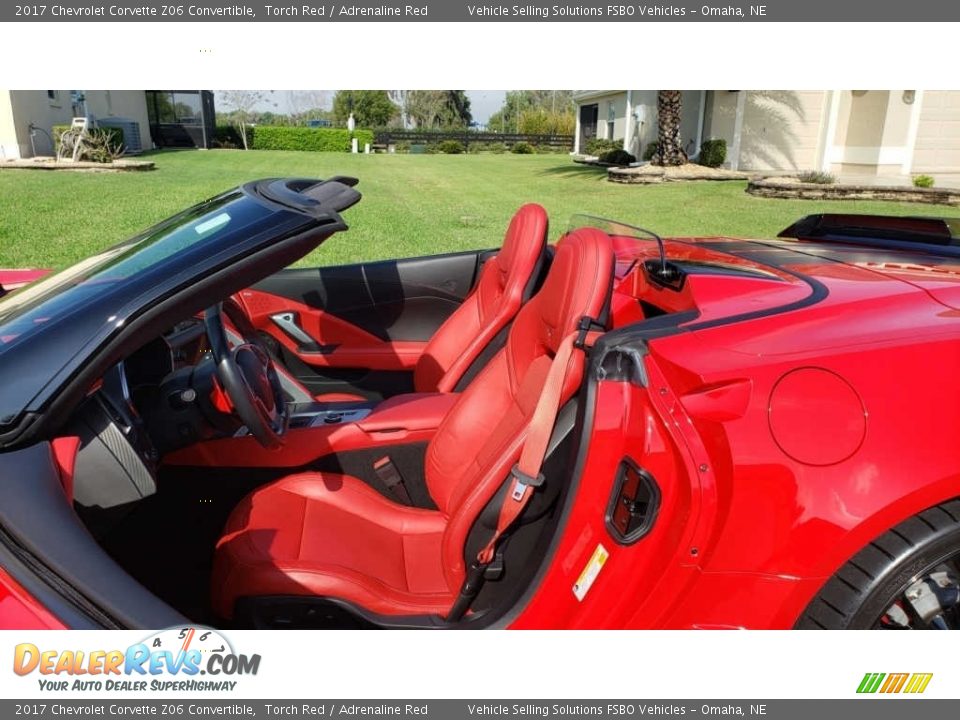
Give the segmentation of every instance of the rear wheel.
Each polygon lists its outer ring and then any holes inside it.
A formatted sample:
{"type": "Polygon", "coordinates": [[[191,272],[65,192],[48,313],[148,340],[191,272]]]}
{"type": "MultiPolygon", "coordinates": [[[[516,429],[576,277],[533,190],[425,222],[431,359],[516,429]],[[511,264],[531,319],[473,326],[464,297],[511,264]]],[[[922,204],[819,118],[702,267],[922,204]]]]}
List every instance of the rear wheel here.
{"type": "Polygon", "coordinates": [[[952,500],[918,514],[885,533],[858,553],[829,580],[796,623],[798,629],[960,629],[960,500],[952,500]]]}

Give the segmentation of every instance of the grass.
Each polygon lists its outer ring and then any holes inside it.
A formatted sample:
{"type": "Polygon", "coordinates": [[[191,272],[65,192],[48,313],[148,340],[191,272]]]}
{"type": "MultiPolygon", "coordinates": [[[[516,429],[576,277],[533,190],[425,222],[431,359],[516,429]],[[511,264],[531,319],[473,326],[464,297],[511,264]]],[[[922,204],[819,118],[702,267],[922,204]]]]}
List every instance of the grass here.
{"type": "Polygon", "coordinates": [[[552,220],[551,238],[558,236],[574,212],[587,212],[645,226],[667,235],[727,235],[769,238],[802,215],[823,211],[960,216],[960,208],[879,202],[815,202],[756,198],[745,194],[743,182],[707,182],[630,187],[606,182],[603,171],[576,165],[563,155],[377,155],[219,150],[154,153],[157,170],[144,173],[87,173],[0,169],[0,267],[39,267],[62,268],[127,237],[185,207],[238,184],[260,177],[355,175],[365,200],[345,213],[351,232],[336,236],[299,264],[336,264],[362,260],[420,255],[498,245],[511,214],[524,202],[535,201],[545,206],[552,220]]]}

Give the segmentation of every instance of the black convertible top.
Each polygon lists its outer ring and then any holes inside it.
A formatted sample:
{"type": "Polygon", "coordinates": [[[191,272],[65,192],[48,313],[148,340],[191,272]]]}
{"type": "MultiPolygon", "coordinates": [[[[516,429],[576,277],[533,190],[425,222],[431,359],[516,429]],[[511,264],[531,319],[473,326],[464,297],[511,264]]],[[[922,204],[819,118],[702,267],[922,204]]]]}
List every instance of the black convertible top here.
{"type": "Polygon", "coordinates": [[[805,216],[780,232],[777,237],[801,240],[811,240],[826,243],[838,243],[896,250],[912,250],[952,257],[960,257],[960,221],[954,218],[907,216],[902,217],[881,215],[824,213],[805,216]]]}

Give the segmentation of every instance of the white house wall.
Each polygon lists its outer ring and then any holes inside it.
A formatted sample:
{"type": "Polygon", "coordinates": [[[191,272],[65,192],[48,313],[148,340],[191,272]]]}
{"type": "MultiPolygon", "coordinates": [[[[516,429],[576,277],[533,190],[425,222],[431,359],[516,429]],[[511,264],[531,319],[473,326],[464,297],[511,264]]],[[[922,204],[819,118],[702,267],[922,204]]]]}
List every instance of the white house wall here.
{"type": "Polygon", "coordinates": [[[25,158],[33,155],[29,128],[31,123],[39,128],[34,135],[33,141],[38,155],[53,155],[55,151],[51,137],[53,125],[70,123],[72,114],[70,90],[54,90],[54,98],[48,97],[48,90],[16,90],[2,93],[7,96],[12,115],[12,132],[3,127],[4,136],[1,141],[5,149],[14,144],[19,157],[25,158]]]}
{"type": "MultiPolygon", "coordinates": [[[[755,91],[747,91],[742,110],[743,114],[739,147],[739,169],[763,171],[810,170],[817,166],[823,116],[827,93],[823,91],[755,91]]],[[[728,150],[733,146],[728,139],[728,150]]]]}
{"type": "MultiPolygon", "coordinates": [[[[70,125],[73,114],[73,109],[70,90],[55,90],[53,98],[48,97],[48,90],[17,90],[13,91],[0,91],[0,156],[8,158],[27,158],[33,156],[35,150],[37,155],[53,155],[55,151],[52,139],[54,125],[70,125]],[[30,128],[31,124],[37,127],[31,145],[30,128]]],[[[87,112],[97,118],[120,117],[134,120],[139,124],[142,141],[145,149],[152,147],[145,95],[144,91],[121,90],[85,91],[87,112]]]]}
{"type": "Polygon", "coordinates": [[[145,91],[139,90],[93,90],[85,92],[87,111],[97,118],[115,117],[133,120],[139,124],[141,140],[144,149],[152,148],[145,91]]]}
{"type": "Polygon", "coordinates": [[[8,158],[12,158],[17,159],[21,157],[20,147],[16,134],[12,105],[9,92],[5,91],[0,91],[0,160],[8,158]]]}
{"type": "Polygon", "coordinates": [[[923,91],[922,104],[913,155],[912,173],[960,173],[960,91],[923,91]]]}

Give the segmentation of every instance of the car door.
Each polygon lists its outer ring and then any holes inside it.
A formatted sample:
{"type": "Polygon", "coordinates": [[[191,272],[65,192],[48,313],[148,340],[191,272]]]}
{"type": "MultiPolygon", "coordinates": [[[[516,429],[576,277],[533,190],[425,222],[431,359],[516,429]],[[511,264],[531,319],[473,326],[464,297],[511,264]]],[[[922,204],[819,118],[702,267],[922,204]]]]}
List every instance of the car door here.
{"type": "Polygon", "coordinates": [[[412,371],[431,337],[470,293],[483,262],[493,252],[471,251],[458,253],[329,267],[285,269],[239,294],[254,325],[261,331],[290,372],[312,393],[352,393],[375,399],[413,390],[412,371]]]}

